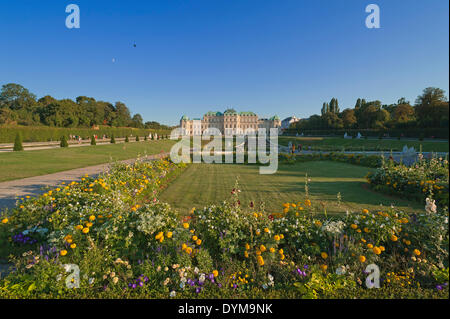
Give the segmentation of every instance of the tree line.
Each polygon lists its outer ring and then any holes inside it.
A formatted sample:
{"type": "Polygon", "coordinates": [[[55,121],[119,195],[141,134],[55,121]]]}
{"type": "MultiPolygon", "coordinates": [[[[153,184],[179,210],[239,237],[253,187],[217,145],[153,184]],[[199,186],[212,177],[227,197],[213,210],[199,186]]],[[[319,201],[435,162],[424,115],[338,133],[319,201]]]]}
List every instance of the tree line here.
{"type": "Polygon", "coordinates": [[[358,98],[355,104],[354,108],[347,108],[340,112],[338,99],[334,98],[328,103],[323,103],[321,111],[321,115],[313,115],[308,118],[292,124],[290,128],[298,131],[305,130],[327,130],[350,129],[374,129],[378,130],[401,129],[446,128],[449,126],[449,103],[445,95],[445,91],[438,88],[430,87],[423,90],[422,94],[418,96],[413,106],[406,98],[400,98],[397,103],[388,105],[384,104],[378,100],[372,101],[367,101],[362,98],[358,98]]]}
{"type": "Polygon", "coordinates": [[[131,115],[129,108],[123,102],[118,102],[112,103],[104,101],[98,101],[92,97],[82,96],[77,97],[75,101],[71,99],[63,99],[59,100],[48,95],[39,99],[27,89],[21,85],[13,83],[9,83],[2,86],[0,93],[0,125],[15,125],[15,124],[28,126],[37,125],[43,125],[55,127],[65,127],[69,128],[86,127],[101,125],[116,127],[128,127],[152,129],[171,129],[167,126],[154,121],[143,122],[143,117],[139,114],[131,115]]]}

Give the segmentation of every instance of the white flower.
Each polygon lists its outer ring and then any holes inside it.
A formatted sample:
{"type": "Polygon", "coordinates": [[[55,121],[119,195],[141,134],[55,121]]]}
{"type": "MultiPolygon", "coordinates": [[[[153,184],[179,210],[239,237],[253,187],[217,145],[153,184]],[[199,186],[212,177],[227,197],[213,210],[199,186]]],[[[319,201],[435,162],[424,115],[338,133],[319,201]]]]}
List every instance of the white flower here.
{"type": "Polygon", "coordinates": [[[426,198],[426,201],[425,210],[428,214],[432,214],[436,213],[437,209],[437,206],[435,204],[435,200],[429,199],[431,198],[426,198]]]}
{"type": "Polygon", "coordinates": [[[176,292],[175,291],[171,291],[170,293],[170,297],[175,297],[176,296],[176,292]]]}
{"type": "Polygon", "coordinates": [[[346,272],[346,267],[342,265],[343,266],[338,267],[336,270],[336,274],[340,275],[344,275],[346,272]]]}

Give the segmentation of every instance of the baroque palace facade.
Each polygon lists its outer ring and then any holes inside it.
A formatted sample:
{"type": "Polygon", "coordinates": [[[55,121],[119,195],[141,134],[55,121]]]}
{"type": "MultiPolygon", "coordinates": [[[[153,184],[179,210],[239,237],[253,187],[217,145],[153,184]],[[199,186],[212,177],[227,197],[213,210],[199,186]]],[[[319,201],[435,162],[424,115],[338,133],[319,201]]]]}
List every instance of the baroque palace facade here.
{"type": "Polygon", "coordinates": [[[179,122],[184,135],[201,135],[206,130],[210,128],[216,128],[223,134],[235,134],[239,132],[243,132],[247,129],[254,129],[255,131],[259,128],[264,128],[268,129],[273,128],[281,129],[281,122],[278,116],[274,116],[268,119],[260,118],[253,112],[237,112],[231,109],[227,109],[224,113],[218,112],[209,112],[204,115],[202,119],[198,118],[190,119],[184,115],[179,122]]]}

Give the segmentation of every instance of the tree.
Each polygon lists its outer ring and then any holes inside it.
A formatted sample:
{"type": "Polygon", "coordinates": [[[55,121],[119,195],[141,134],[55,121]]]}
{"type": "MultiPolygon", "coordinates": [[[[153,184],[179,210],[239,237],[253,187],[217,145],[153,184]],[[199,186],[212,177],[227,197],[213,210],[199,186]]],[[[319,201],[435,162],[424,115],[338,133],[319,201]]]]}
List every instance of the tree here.
{"type": "Polygon", "coordinates": [[[110,143],[115,144],[116,143],[115,138],[113,133],[111,137],[110,143]]]}
{"type": "Polygon", "coordinates": [[[430,87],[425,89],[424,88],[422,95],[418,96],[416,100],[415,111],[420,126],[425,127],[444,127],[448,126],[449,112],[449,104],[445,96],[445,91],[438,88],[430,87]]]}
{"type": "Polygon", "coordinates": [[[344,127],[349,129],[354,128],[357,122],[356,116],[355,115],[355,111],[352,109],[345,109],[341,114],[342,122],[343,120],[343,125],[344,127]]]}
{"type": "Polygon", "coordinates": [[[33,107],[36,103],[36,96],[28,91],[29,90],[18,84],[12,83],[8,83],[10,84],[3,85],[0,95],[0,107],[8,107],[12,110],[18,110],[23,108],[27,109],[33,107]]]}
{"type": "Polygon", "coordinates": [[[65,148],[69,147],[69,145],[67,139],[65,135],[63,135],[60,140],[60,147],[65,148]]]}
{"type": "Polygon", "coordinates": [[[96,140],[94,136],[94,135],[91,136],[91,140],[90,144],[92,145],[96,145],[96,140]]]}
{"type": "Polygon", "coordinates": [[[128,143],[129,141],[128,135],[126,135],[125,139],[125,143],[128,143]]]}
{"type": "Polygon", "coordinates": [[[142,128],[144,127],[143,120],[142,116],[140,114],[136,114],[132,117],[130,125],[133,127],[138,128],[142,128]]]}
{"type": "Polygon", "coordinates": [[[395,124],[404,123],[406,123],[415,120],[415,116],[414,108],[410,105],[405,103],[396,106],[393,111],[393,119],[395,124]]]}
{"type": "Polygon", "coordinates": [[[14,151],[23,151],[24,149],[22,143],[22,138],[20,134],[21,133],[17,133],[15,139],[13,150],[14,151]]]}
{"type": "Polygon", "coordinates": [[[136,135],[136,140],[135,138],[136,142],[137,142],[141,141],[140,140],[138,135],[136,135]]]}

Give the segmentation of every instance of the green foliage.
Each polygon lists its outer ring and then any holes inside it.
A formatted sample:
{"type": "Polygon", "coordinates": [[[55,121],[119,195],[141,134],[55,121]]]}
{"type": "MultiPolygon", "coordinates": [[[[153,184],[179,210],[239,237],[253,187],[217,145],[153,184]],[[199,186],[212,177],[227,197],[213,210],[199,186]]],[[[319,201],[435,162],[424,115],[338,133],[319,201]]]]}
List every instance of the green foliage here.
{"type": "Polygon", "coordinates": [[[91,136],[91,140],[90,144],[92,145],[96,145],[96,140],[94,135],[91,136]]]}
{"type": "Polygon", "coordinates": [[[128,143],[129,141],[128,134],[125,138],[125,143],[128,143]]]}
{"type": "Polygon", "coordinates": [[[60,139],[60,147],[65,148],[69,147],[69,145],[67,139],[65,135],[63,135],[60,139]]]}
{"type": "Polygon", "coordinates": [[[427,197],[433,197],[441,207],[449,205],[449,176],[448,172],[449,168],[447,159],[439,158],[433,158],[429,160],[422,158],[411,166],[406,166],[402,164],[397,164],[390,160],[382,163],[384,164],[374,172],[367,175],[367,179],[373,189],[390,194],[394,194],[424,202],[427,197]]]}
{"type": "Polygon", "coordinates": [[[171,129],[167,126],[154,122],[147,122],[145,125],[141,115],[135,114],[132,118],[129,110],[125,104],[120,102],[112,103],[101,101],[97,101],[91,97],[81,96],[77,97],[75,101],[68,99],[58,100],[50,96],[45,96],[37,100],[36,96],[20,85],[11,83],[2,86],[0,93],[0,124],[39,125],[45,125],[53,127],[65,127],[69,128],[84,127],[90,127],[100,125],[106,125],[116,127],[127,127],[142,128],[162,130],[166,130],[171,129]]]}
{"type": "Polygon", "coordinates": [[[4,126],[0,126],[0,143],[13,143],[17,134],[20,133],[24,142],[36,142],[55,141],[59,140],[62,135],[67,135],[65,136],[74,135],[80,136],[84,139],[87,139],[94,135],[101,137],[104,135],[109,137],[114,134],[117,137],[124,137],[127,135],[146,135],[156,132],[159,134],[166,131],[156,131],[153,129],[140,129],[128,127],[121,127],[99,126],[99,130],[88,128],[66,128],[42,126],[26,126],[6,125],[4,126]]]}
{"type": "Polygon", "coordinates": [[[110,143],[115,144],[116,143],[114,135],[115,134],[111,135],[110,143]]]}
{"type": "Polygon", "coordinates": [[[13,150],[16,151],[23,151],[22,139],[20,133],[17,133],[15,138],[13,150]]]}
{"type": "Polygon", "coordinates": [[[138,141],[139,143],[140,139],[138,135],[137,134],[135,139],[137,143],[138,141]]]}

